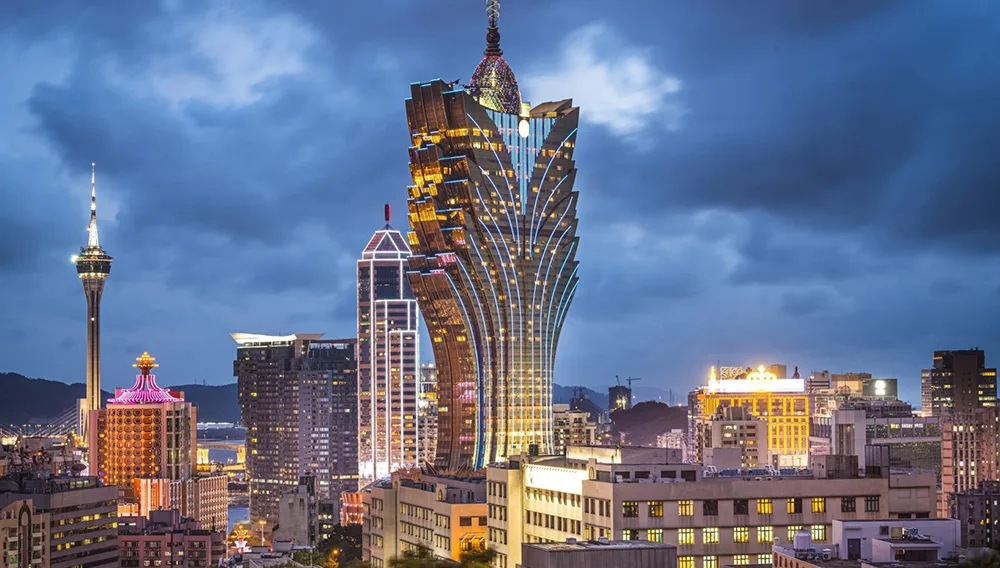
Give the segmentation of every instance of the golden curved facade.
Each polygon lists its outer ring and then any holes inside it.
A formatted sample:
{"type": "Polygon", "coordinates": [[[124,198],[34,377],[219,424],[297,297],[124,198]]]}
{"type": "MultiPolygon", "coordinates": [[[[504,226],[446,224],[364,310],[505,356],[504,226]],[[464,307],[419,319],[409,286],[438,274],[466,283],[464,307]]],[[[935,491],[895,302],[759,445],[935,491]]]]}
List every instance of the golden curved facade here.
{"type": "Polygon", "coordinates": [[[578,283],[575,165],[573,158],[580,110],[567,100],[530,107],[525,102],[516,114],[490,108],[467,91],[437,80],[413,84],[406,108],[412,144],[409,153],[413,185],[409,187],[409,242],[413,253],[408,262],[408,275],[430,335],[438,372],[438,434],[435,466],[450,469],[477,468],[536,446],[541,453],[553,449],[552,408],[553,371],[560,332],[578,283]]]}

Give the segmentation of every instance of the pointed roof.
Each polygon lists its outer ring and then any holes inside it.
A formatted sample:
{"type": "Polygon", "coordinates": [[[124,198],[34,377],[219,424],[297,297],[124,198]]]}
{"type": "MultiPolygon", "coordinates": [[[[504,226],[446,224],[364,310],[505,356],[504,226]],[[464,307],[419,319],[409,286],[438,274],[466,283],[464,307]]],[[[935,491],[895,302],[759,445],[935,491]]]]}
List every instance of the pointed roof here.
{"type": "Polygon", "coordinates": [[[401,233],[390,225],[390,207],[386,203],[385,210],[385,218],[386,224],[374,234],[363,251],[362,260],[394,260],[403,259],[411,256],[411,250],[406,240],[401,233]]]}
{"type": "Polygon", "coordinates": [[[475,70],[467,87],[470,94],[483,106],[493,110],[510,114],[519,114],[521,110],[521,99],[517,80],[511,68],[502,56],[503,52],[500,46],[500,36],[498,27],[500,0],[487,0],[486,6],[489,26],[486,37],[487,43],[483,58],[475,70]]]}
{"type": "Polygon", "coordinates": [[[134,386],[128,389],[116,391],[116,397],[107,400],[108,404],[153,404],[175,402],[183,402],[183,399],[173,396],[168,389],[160,388],[155,381],[155,376],[149,372],[160,365],[155,363],[155,358],[144,352],[133,366],[140,369],[140,374],[136,376],[136,382],[134,386]]]}

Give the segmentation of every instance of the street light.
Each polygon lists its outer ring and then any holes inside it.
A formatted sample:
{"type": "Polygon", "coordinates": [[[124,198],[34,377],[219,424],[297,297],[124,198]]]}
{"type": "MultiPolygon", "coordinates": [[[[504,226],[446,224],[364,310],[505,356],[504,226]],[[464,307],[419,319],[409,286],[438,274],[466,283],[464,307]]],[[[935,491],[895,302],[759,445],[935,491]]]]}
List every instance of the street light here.
{"type": "Polygon", "coordinates": [[[262,518],[259,522],[260,530],[261,546],[265,546],[264,533],[264,527],[266,523],[262,518]]]}

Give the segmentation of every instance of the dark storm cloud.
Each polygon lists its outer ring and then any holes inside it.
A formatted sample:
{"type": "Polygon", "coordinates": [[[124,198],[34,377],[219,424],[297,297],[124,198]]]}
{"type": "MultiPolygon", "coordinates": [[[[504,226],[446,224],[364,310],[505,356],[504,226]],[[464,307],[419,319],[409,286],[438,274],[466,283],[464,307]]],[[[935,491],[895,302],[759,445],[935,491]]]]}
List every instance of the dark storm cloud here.
{"type": "MultiPolygon", "coordinates": [[[[995,305],[1000,283],[998,244],[1000,113],[994,99],[1000,88],[996,2],[640,2],[616,7],[594,0],[510,1],[501,14],[502,45],[525,90],[541,72],[571,68],[570,57],[586,51],[579,29],[603,29],[591,55],[610,75],[573,77],[554,94],[584,101],[578,142],[581,284],[560,345],[559,381],[599,383],[624,372],[679,390],[692,385],[717,358],[741,365],[783,356],[790,365],[854,367],[901,377],[927,363],[929,351],[959,342],[998,347],[995,305]],[[680,80],[681,90],[650,99],[638,132],[615,131],[616,112],[587,106],[589,92],[626,83],[625,63],[636,64],[656,80],[680,80]],[[679,354],[669,372],[663,369],[664,352],[679,354]],[[671,131],[670,104],[684,110],[671,131]]],[[[355,325],[354,260],[380,222],[383,202],[394,205],[394,226],[404,230],[407,132],[402,106],[412,81],[468,79],[484,45],[483,8],[461,1],[203,3],[179,1],[114,4],[68,2],[11,6],[0,20],[0,62],[8,63],[18,100],[0,99],[0,243],[0,276],[19,303],[0,317],[10,370],[62,378],[78,376],[83,355],[79,335],[83,299],[67,258],[84,240],[88,161],[97,161],[103,242],[116,260],[105,298],[109,376],[127,378],[133,350],[152,348],[162,353],[174,375],[229,381],[233,348],[229,331],[350,333],[355,325]],[[42,47],[64,74],[45,74],[17,63],[27,48],[42,47]],[[41,360],[36,355],[51,341],[68,353],[64,360],[41,360]]]]}

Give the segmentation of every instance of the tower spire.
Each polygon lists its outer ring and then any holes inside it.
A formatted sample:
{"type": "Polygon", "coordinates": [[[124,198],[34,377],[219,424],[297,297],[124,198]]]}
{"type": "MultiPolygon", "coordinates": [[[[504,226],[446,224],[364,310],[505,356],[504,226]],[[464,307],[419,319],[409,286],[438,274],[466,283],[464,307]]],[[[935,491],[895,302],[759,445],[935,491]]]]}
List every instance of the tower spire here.
{"type": "Polygon", "coordinates": [[[88,247],[95,248],[100,248],[97,223],[96,208],[96,180],[95,173],[97,164],[92,162],[92,177],[91,181],[92,185],[91,202],[91,214],[90,223],[88,227],[88,247]]]}
{"type": "Polygon", "coordinates": [[[498,25],[500,6],[500,0],[486,0],[486,11],[489,25],[486,37],[487,43],[487,47],[483,54],[501,56],[503,52],[500,46],[500,35],[498,29],[498,25]]]}

